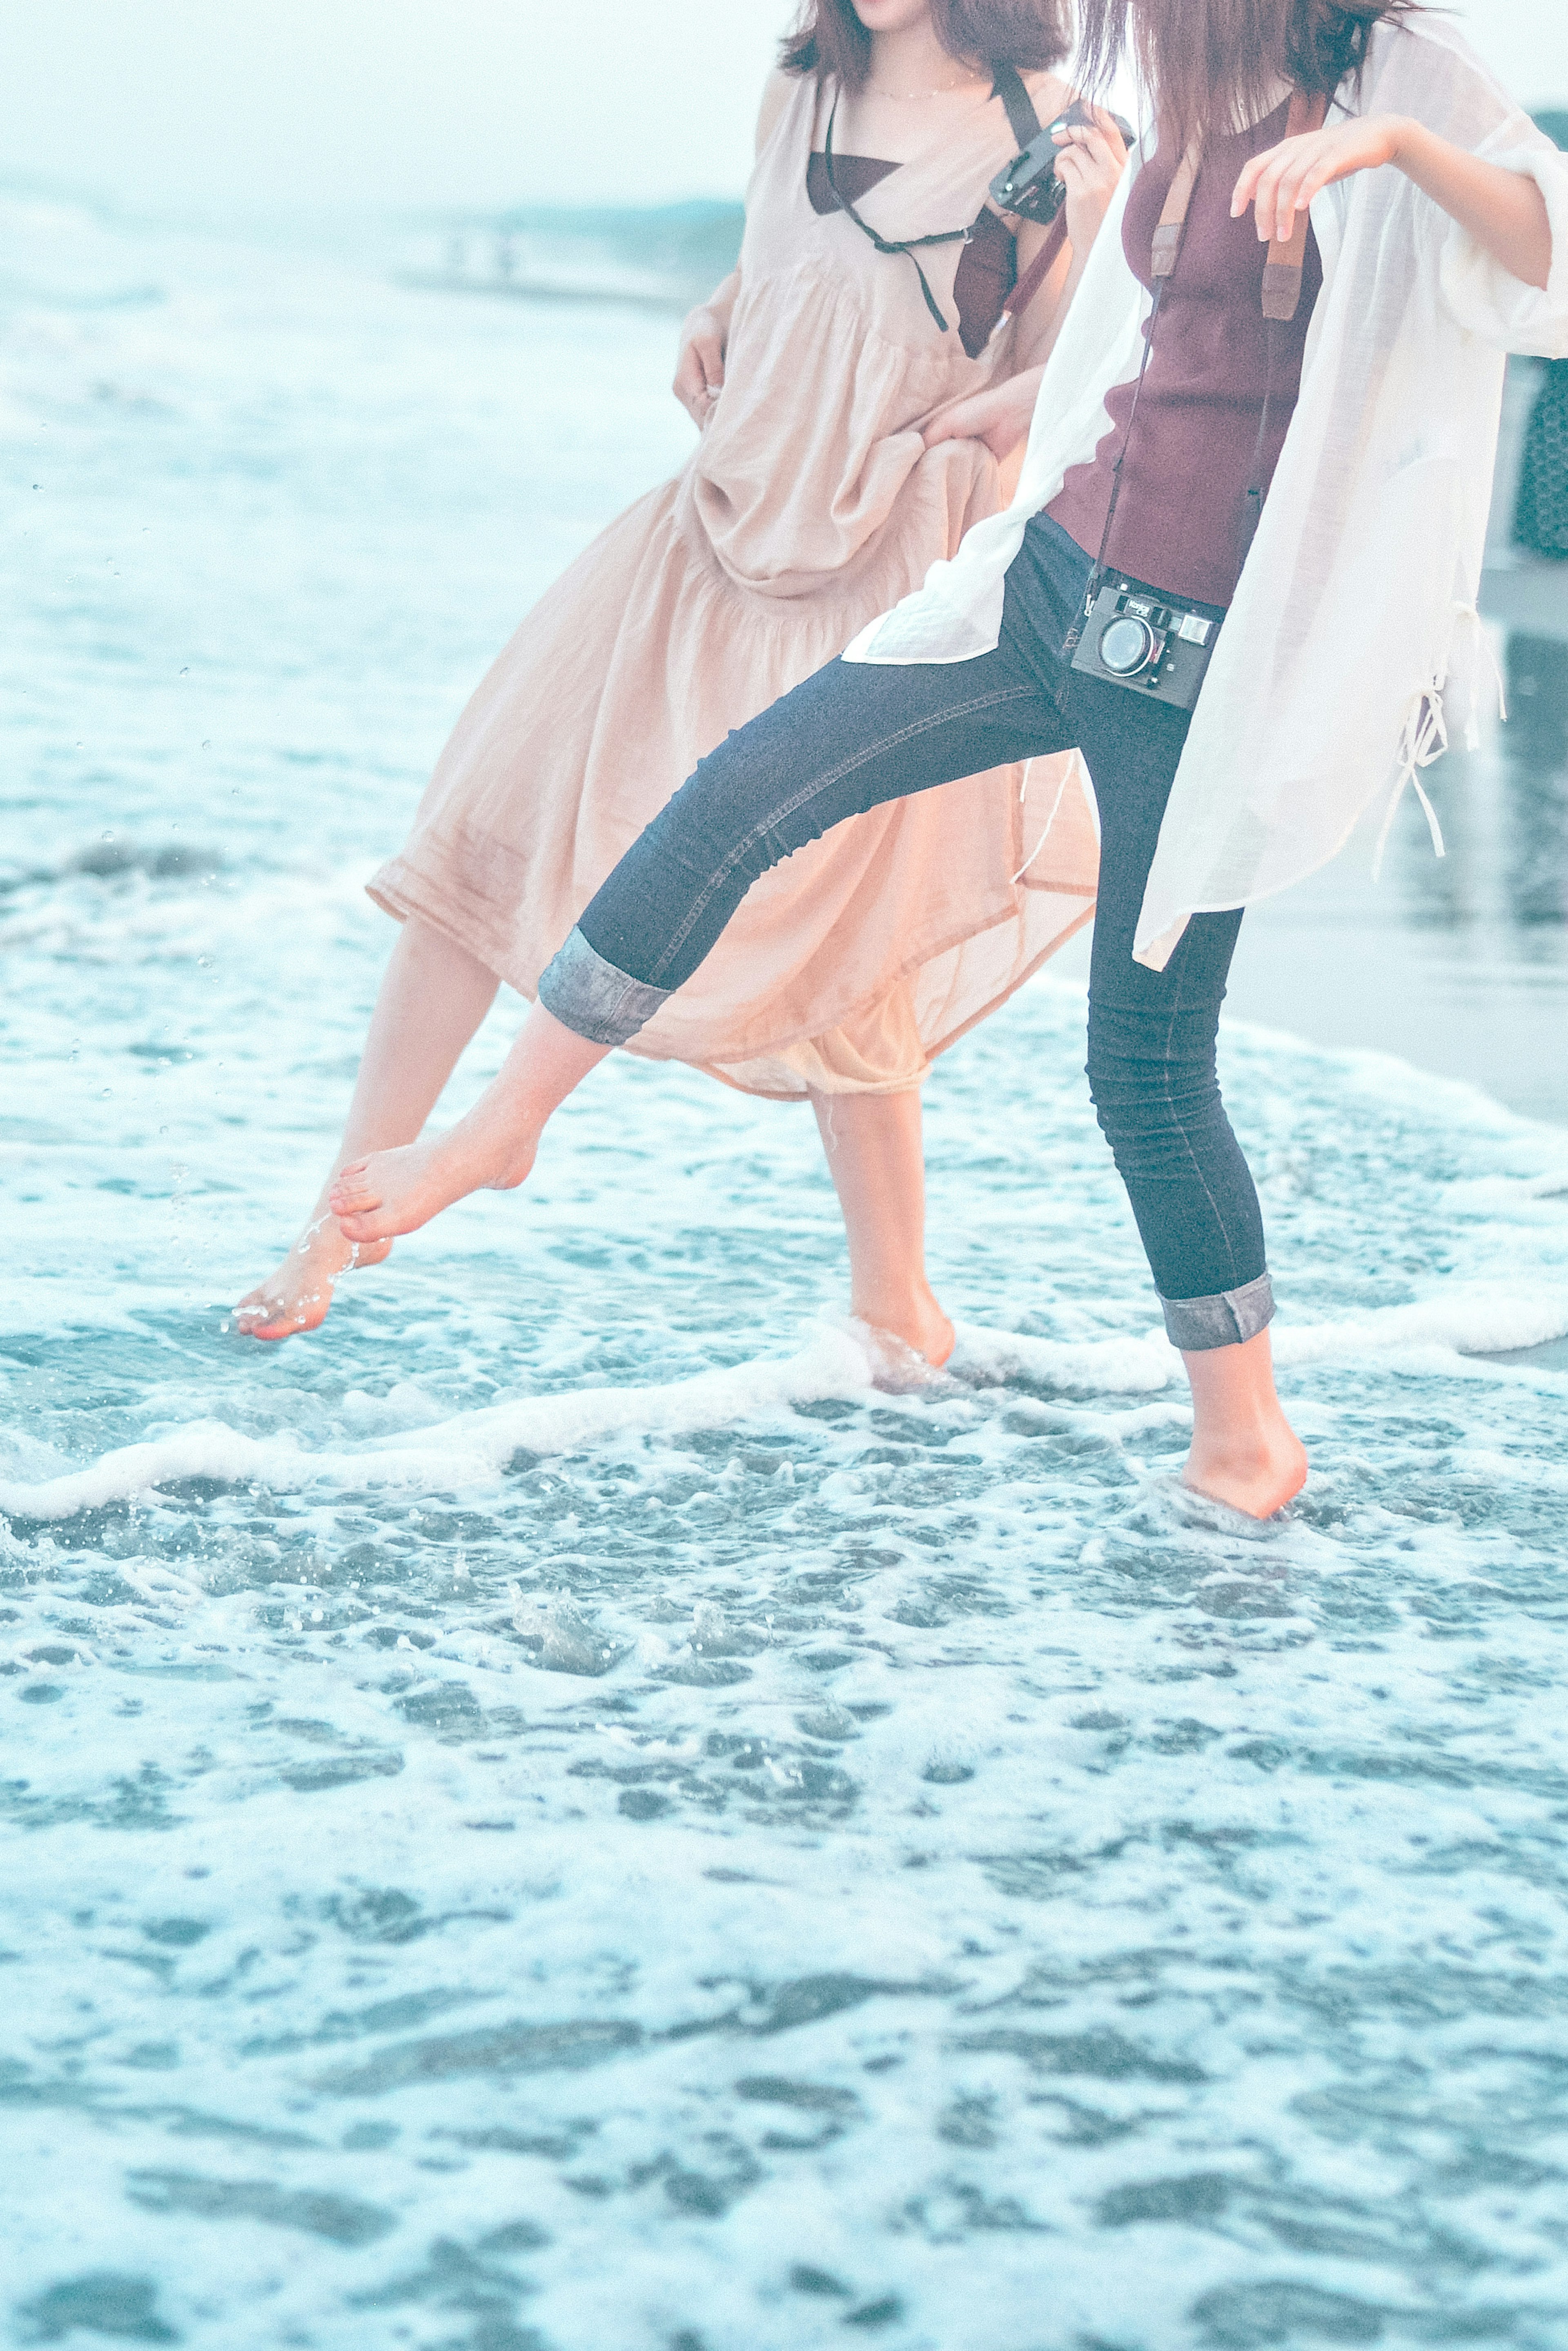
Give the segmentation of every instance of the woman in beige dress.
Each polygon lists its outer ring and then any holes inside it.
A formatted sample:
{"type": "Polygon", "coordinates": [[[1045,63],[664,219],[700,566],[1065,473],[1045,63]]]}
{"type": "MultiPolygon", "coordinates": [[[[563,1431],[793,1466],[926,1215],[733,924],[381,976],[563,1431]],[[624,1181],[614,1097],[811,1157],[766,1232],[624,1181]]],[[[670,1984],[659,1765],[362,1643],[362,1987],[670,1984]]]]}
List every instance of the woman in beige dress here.
{"type": "MultiPolygon", "coordinates": [[[[739,267],[686,322],[674,388],[701,431],[690,463],[604,531],[529,616],[473,695],[435,770],[407,843],[369,886],[402,925],[380,990],[340,1148],[315,1210],[280,1268],[236,1310],[241,1329],[271,1340],[317,1326],[342,1271],[384,1256],[390,1243],[353,1249],[326,1210],[331,1177],[349,1159],[415,1138],[503,980],[531,998],[543,968],[604,876],[702,755],[832,656],[952,552],[970,524],[1003,503],[1010,427],[988,445],[988,391],[1042,366],[1120,171],[1103,141],[1063,151],[1068,245],[1015,321],[1001,313],[1047,232],[997,216],[987,184],[1015,152],[1023,87],[1043,123],[1066,106],[1064,8],[1055,0],[810,0],[763,97],[739,267]],[[967,437],[924,437],[960,402],[967,437]]],[[[689,1062],[746,1092],[813,1104],[848,1231],[853,1313],[938,1364],[954,1334],[926,1279],[919,1087],[933,1058],[1009,996],[1093,911],[1097,844],[1070,758],[1002,769],[864,817],[786,862],[753,892],[698,977],[636,1040],[639,1052],[689,1062]]]]}

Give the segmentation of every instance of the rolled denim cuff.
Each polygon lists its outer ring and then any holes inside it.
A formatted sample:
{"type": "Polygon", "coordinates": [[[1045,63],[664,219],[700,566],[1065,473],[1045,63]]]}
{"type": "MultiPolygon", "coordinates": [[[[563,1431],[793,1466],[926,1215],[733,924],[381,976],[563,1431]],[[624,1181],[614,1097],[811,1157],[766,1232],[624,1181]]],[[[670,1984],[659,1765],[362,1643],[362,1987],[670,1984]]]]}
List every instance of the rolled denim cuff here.
{"type": "Polygon", "coordinates": [[[1167,1332],[1173,1345],[1182,1352],[1207,1352],[1222,1347],[1245,1343],[1267,1327],[1276,1311],[1271,1277],[1267,1271],[1238,1290],[1189,1300],[1174,1301],[1160,1297],[1167,1332]]]}
{"type": "Polygon", "coordinates": [[[608,1046],[622,1046],[640,1029],[673,992],[640,982],[607,961],[594,950],[578,927],[575,928],[543,974],[538,986],[538,1001],[566,1026],[587,1040],[608,1046]]]}

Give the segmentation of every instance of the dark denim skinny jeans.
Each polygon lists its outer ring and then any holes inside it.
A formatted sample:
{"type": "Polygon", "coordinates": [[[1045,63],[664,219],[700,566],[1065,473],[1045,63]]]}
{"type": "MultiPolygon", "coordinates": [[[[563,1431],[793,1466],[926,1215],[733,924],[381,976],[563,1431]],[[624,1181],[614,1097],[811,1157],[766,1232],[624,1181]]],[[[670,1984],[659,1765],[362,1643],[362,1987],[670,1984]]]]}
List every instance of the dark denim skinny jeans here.
{"type": "Polygon", "coordinates": [[[1008,574],[1001,639],[993,653],[964,663],[898,666],[834,662],[720,745],[639,838],[597,893],[540,983],[540,1001],[568,1027],[598,1042],[622,1044],[702,962],[753,883],[781,859],[855,815],[937,785],[1077,745],[1084,754],[1098,803],[1103,843],[1090,982],[1088,1075],[1098,1118],[1126,1184],[1174,1343],[1190,1351],[1244,1342],[1266,1325],[1273,1309],[1257,1194],[1221,1103],[1214,1061],[1218,1022],[1241,912],[1196,915],[1163,973],[1132,960],[1135,926],[1189,721],[1186,714],[1072,672],[1064,708],[1062,645],[1080,608],[1090,563],[1055,523],[1036,517],[1008,574]]]}

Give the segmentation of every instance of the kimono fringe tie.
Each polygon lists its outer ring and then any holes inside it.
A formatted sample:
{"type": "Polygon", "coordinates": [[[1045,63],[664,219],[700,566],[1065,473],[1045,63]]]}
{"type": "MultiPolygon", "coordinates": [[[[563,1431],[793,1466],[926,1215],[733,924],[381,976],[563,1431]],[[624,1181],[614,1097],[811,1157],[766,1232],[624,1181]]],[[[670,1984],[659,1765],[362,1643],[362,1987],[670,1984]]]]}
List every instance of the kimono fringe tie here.
{"type": "Polygon", "coordinates": [[[1395,817],[1407,788],[1414,789],[1427,820],[1436,856],[1446,857],[1446,846],[1438,819],[1420,779],[1420,770],[1434,764],[1449,747],[1442,688],[1435,684],[1413,695],[1401,731],[1398,771],[1377,840],[1372,865],[1373,880],[1378,880],[1395,817]]]}

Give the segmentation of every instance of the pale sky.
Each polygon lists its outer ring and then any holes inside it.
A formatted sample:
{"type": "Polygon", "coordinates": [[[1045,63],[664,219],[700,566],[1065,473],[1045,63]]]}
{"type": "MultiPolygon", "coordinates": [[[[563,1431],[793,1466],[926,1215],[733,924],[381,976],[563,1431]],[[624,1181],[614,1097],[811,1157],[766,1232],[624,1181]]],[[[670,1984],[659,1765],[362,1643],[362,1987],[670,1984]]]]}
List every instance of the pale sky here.
{"type": "MultiPolygon", "coordinates": [[[[0,52],[5,81],[0,179],[103,196],[138,209],[253,215],[306,208],[490,208],[518,202],[649,201],[740,193],[748,167],[756,98],[792,0],[0,0],[0,52]]],[[[1568,104],[1568,0],[1458,0],[1453,13],[1527,105],[1568,104]]]]}

